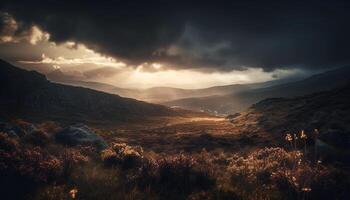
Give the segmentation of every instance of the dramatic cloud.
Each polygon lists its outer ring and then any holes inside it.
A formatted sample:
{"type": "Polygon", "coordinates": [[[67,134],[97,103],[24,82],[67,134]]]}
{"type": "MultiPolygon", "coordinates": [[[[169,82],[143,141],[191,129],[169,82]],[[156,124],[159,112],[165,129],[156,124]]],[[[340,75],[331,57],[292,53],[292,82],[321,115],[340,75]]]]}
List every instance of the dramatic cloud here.
{"type": "Polygon", "coordinates": [[[27,41],[31,44],[35,45],[37,42],[42,41],[48,41],[49,37],[49,33],[43,33],[38,27],[34,25],[30,27],[27,29],[22,30],[20,29],[20,25],[14,20],[12,16],[7,13],[1,12],[0,13],[0,44],[2,43],[6,43],[10,42],[17,43],[21,41],[27,41]]]}
{"type": "MultiPolygon", "coordinates": [[[[261,68],[266,71],[284,68],[297,68],[318,69],[350,64],[350,58],[348,51],[350,43],[349,11],[350,7],[348,1],[310,1],[306,3],[302,1],[258,1],[226,2],[214,1],[210,3],[199,2],[194,3],[175,1],[109,1],[105,2],[97,1],[44,1],[30,0],[26,1],[2,1],[2,12],[11,14],[17,22],[16,34],[30,30],[33,25],[50,34],[50,40],[59,44],[72,41],[86,45],[89,49],[115,58],[128,65],[137,67],[146,63],[156,63],[169,69],[182,69],[195,68],[212,71],[224,71],[239,70],[249,68],[261,68]]],[[[11,29],[6,29],[3,23],[0,27],[2,32],[11,35],[11,29]]],[[[147,70],[158,70],[148,66],[147,70]]]]}

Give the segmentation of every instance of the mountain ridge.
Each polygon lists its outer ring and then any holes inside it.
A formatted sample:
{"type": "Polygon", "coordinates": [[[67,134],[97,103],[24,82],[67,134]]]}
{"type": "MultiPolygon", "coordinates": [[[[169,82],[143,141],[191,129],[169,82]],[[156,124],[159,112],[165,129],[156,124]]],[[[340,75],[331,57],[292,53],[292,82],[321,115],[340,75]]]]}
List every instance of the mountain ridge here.
{"type": "Polygon", "coordinates": [[[18,68],[0,59],[0,99],[1,117],[7,117],[16,116],[35,118],[33,117],[52,119],[63,119],[69,121],[97,121],[102,120],[114,122],[136,120],[141,120],[148,117],[157,116],[171,116],[179,114],[171,109],[164,106],[139,101],[134,99],[126,98],[86,88],[70,86],[49,82],[44,75],[34,71],[29,71],[18,68]]]}
{"type": "MultiPolygon", "coordinates": [[[[160,103],[173,100],[185,98],[200,97],[206,97],[216,95],[224,95],[239,92],[250,89],[260,88],[275,85],[289,81],[289,79],[284,80],[275,80],[263,82],[246,84],[237,84],[214,86],[206,88],[192,89],[187,89],[172,87],[154,87],[142,89],[130,88],[125,88],[117,87],[113,85],[94,81],[85,81],[77,80],[61,75],[63,74],[59,69],[47,74],[47,75],[50,80],[54,82],[64,84],[89,88],[113,94],[117,94],[121,96],[126,97],[133,98],[149,102],[156,103],[160,103]],[[57,76],[57,73],[62,74],[57,76]]],[[[296,78],[292,78],[293,81],[296,78]]]]}
{"type": "Polygon", "coordinates": [[[243,111],[249,107],[250,105],[258,102],[266,98],[279,97],[295,97],[331,89],[345,85],[350,82],[350,71],[349,67],[343,67],[337,69],[325,72],[297,81],[273,86],[263,88],[259,88],[240,92],[228,95],[221,95],[198,98],[186,98],[162,103],[163,105],[172,106],[177,106],[186,109],[206,111],[210,113],[229,114],[243,111]]]}

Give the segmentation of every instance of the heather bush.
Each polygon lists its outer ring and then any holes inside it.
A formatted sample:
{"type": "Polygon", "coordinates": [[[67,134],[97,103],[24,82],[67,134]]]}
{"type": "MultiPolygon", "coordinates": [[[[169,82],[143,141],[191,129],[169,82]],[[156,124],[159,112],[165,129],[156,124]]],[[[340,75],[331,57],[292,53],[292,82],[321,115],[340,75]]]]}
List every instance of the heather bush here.
{"type": "Polygon", "coordinates": [[[47,133],[49,133],[54,134],[58,132],[62,129],[60,125],[55,122],[51,121],[47,121],[42,123],[41,123],[37,125],[38,129],[39,129],[47,133]]]}
{"type": "MultiPolygon", "coordinates": [[[[12,138],[4,133],[0,133],[0,190],[2,199],[102,199],[187,199],[195,200],[204,199],[252,199],[256,200],[275,199],[347,199],[350,193],[346,190],[350,183],[347,171],[336,169],[326,165],[321,161],[317,159],[316,150],[308,147],[309,139],[316,140],[318,136],[308,137],[304,131],[299,134],[290,134],[286,135],[287,148],[278,147],[257,149],[250,152],[240,153],[230,153],[222,151],[208,151],[204,149],[199,152],[171,154],[159,154],[145,151],[139,146],[131,146],[124,143],[114,143],[108,148],[100,152],[91,146],[82,146],[68,147],[57,144],[49,139],[52,134],[47,132],[58,127],[54,124],[41,126],[23,137],[12,138]]],[[[20,121],[21,126],[31,126],[24,122],[20,121]]]]}
{"type": "MultiPolygon", "coordinates": [[[[307,148],[307,141],[308,137],[304,131],[301,131],[300,134],[287,134],[286,139],[289,145],[289,151],[279,147],[259,149],[245,156],[235,155],[228,159],[231,160],[227,170],[231,185],[230,189],[244,199],[320,199],[320,194],[332,194],[327,196],[341,199],[347,195],[345,185],[348,185],[348,181],[341,181],[333,176],[340,172],[322,164],[322,161],[313,159],[318,155],[312,155],[315,151],[309,151],[307,148]],[[335,193],[335,187],[340,193],[335,193]]],[[[310,139],[318,139],[315,136],[310,139]]]]}
{"type": "Polygon", "coordinates": [[[180,155],[171,156],[158,159],[152,159],[143,165],[139,172],[137,179],[138,185],[143,189],[150,188],[164,198],[169,198],[174,199],[179,198],[181,199],[185,197],[194,192],[206,191],[211,189],[215,184],[215,179],[210,175],[208,171],[204,170],[201,167],[192,156],[180,154],[180,155]]]}
{"type": "Polygon", "coordinates": [[[131,147],[124,143],[114,143],[116,144],[112,144],[112,147],[103,151],[102,150],[101,157],[102,159],[105,163],[113,165],[118,165],[122,167],[124,169],[132,169],[140,166],[142,162],[143,156],[143,151],[141,147],[131,147]]]}
{"type": "Polygon", "coordinates": [[[272,174],[277,171],[283,166],[288,165],[289,154],[282,149],[278,148],[271,149],[267,148],[262,150],[259,150],[251,154],[246,157],[242,157],[237,155],[232,158],[227,170],[230,176],[231,181],[234,192],[235,191],[241,196],[247,199],[266,199],[265,195],[270,194],[270,186],[272,174]]]}
{"type": "Polygon", "coordinates": [[[43,150],[39,147],[28,147],[11,138],[4,134],[0,134],[0,189],[5,199],[9,198],[10,199],[17,197],[16,195],[21,195],[34,189],[39,185],[47,184],[51,182],[61,175],[62,171],[62,162],[55,156],[51,155],[43,150]]]}
{"type": "Polygon", "coordinates": [[[89,161],[89,157],[82,154],[80,149],[62,148],[62,146],[41,146],[33,145],[31,140],[27,138],[11,138],[6,134],[0,132],[0,190],[2,199],[27,199],[32,196],[44,187],[52,189],[51,184],[63,183],[70,179],[73,170],[89,161]]]}
{"type": "Polygon", "coordinates": [[[112,147],[103,151],[101,155],[103,161],[110,165],[119,166],[121,170],[128,170],[130,174],[126,178],[128,183],[137,186],[143,193],[156,194],[161,198],[182,199],[195,191],[204,191],[209,189],[215,185],[215,180],[206,170],[202,170],[200,166],[192,156],[183,154],[172,156],[158,156],[154,157],[150,156],[145,156],[141,147],[135,147],[129,146],[123,143],[117,143],[112,145],[112,147]]]}
{"type": "Polygon", "coordinates": [[[23,138],[23,140],[26,140],[26,142],[37,146],[44,146],[48,145],[51,141],[51,139],[49,135],[46,132],[39,129],[33,131],[29,134],[26,134],[23,138]]]}
{"type": "Polygon", "coordinates": [[[88,163],[90,159],[90,157],[86,155],[83,154],[81,149],[71,148],[65,148],[59,155],[59,159],[61,160],[63,168],[63,178],[68,179],[69,179],[73,171],[79,166],[81,166],[88,163]]]}

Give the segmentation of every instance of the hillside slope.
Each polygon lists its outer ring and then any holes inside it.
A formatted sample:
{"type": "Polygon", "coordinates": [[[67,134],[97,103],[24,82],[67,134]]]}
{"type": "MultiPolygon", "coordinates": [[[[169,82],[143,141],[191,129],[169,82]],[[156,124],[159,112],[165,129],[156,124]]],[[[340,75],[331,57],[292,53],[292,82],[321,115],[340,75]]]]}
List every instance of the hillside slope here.
{"type": "Polygon", "coordinates": [[[270,144],[273,142],[283,142],[286,133],[297,133],[304,129],[308,133],[312,132],[314,129],[318,129],[320,133],[320,137],[326,141],[340,147],[349,149],[350,145],[350,83],[346,86],[328,91],[316,93],[296,98],[273,98],[264,100],[250,107],[248,110],[232,120],[233,129],[245,134],[251,138],[256,138],[260,141],[265,141],[270,144]]]}
{"type": "Polygon", "coordinates": [[[228,95],[221,95],[199,98],[193,98],[181,99],[163,103],[164,105],[171,106],[178,106],[187,109],[206,111],[212,113],[227,114],[244,111],[246,109],[252,104],[267,98],[284,97],[294,97],[336,88],[350,83],[350,67],[344,67],[338,69],[322,73],[299,81],[268,87],[248,90],[228,95]]]}
{"type": "Polygon", "coordinates": [[[118,96],[84,88],[64,85],[53,83],[47,80],[45,76],[34,71],[28,71],[17,68],[3,61],[0,61],[0,117],[7,118],[14,116],[26,117],[31,119],[38,118],[75,121],[82,121],[86,120],[93,121],[97,121],[101,120],[113,122],[135,120],[141,120],[148,117],[161,116],[167,116],[176,115],[176,112],[164,106],[157,105],[118,96]]]}

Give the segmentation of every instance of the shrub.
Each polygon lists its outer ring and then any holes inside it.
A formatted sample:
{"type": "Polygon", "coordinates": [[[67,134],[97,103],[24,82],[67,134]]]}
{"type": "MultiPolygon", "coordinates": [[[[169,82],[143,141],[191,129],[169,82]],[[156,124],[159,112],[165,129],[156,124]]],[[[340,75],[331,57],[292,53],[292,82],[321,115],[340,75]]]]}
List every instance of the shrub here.
{"type": "Polygon", "coordinates": [[[41,134],[46,132],[33,132],[23,138],[11,138],[6,134],[0,132],[0,189],[2,199],[70,199],[74,196],[77,199],[210,199],[253,199],[257,200],[268,199],[348,199],[350,193],[346,191],[349,185],[348,173],[325,166],[322,162],[308,159],[317,157],[311,155],[306,147],[307,137],[305,132],[301,132],[301,136],[287,134],[286,140],[289,144],[288,150],[279,147],[258,149],[246,154],[231,154],[222,151],[208,152],[204,149],[198,153],[186,154],[182,153],[169,155],[144,152],[142,148],[137,146],[130,146],[124,143],[116,143],[100,153],[90,146],[78,146],[69,148],[52,143],[43,146],[46,136],[41,134]]]}
{"type": "Polygon", "coordinates": [[[48,121],[41,123],[37,126],[38,128],[39,129],[47,133],[54,134],[58,132],[62,129],[59,124],[56,123],[52,121],[48,121]]]}
{"type": "Polygon", "coordinates": [[[138,184],[143,188],[151,188],[161,195],[169,196],[169,198],[173,197],[186,196],[196,191],[201,191],[208,190],[215,185],[215,181],[206,170],[202,170],[196,161],[192,156],[180,154],[180,155],[165,157],[156,160],[152,159],[143,165],[138,176],[138,184]]]}
{"type": "Polygon", "coordinates": [[[46,184],[54,180],[61,175],[62,169],[61,161],[56,157],[47,153],[39,147],[28,147],[24,146],[16,140],[10,138],[6,135],[0,133],[0,189],[4,199],[10,198],[11,199],[15,199],[20,196],[25,194],[30,191],[32,191],[39,185],[46,184]]]}
{"type": "Polygon", "coordinates": [[[50,139],[49,135],[45,132],[41,130],[38,129],[33,131],[29,134],[26,134],[23,139],[28,143],[39,146],[45,146],[49,144],[50,143],[50,139]]]}
{"type": "Polygon", "coordinates": [[[289,166],[291,163],[290,159],[291,159],[290,155],[284,150],[280,148],[266,148],[264,149],[256,151],[246,157],[242,157],[237,155],[233,156],[227,170],[230,175],[231,182],[234,190],[239,194],[246,199],[264,199],[268,197],[264,196],[271,193],[271,186],[272,180],[271,178],[274,173],[280,170],[285,166],[289,166]]]}
{"type": "Polygon", "coordinates": [[[102,159],[105,163],[113,165],[118,165],[122,167],[124,169],[130,169],[138,167],[141,165],[143,157],[143,151],[141,147],[133,147],[129,146],[124,143],[116,143],[112,145],[112,147],[102,151],[101,156],[102,159]]]}
{"type": "Polygon", "coordinates": [[[189,194],[194,191],[209,190],[215,183],[215,181],[206,170],[202,170],[194,158],[190,156],[185,156],[180,154],[179,156],[175,156],[168,159],[162,160],[159,164],[159,168],[160,184],[169,189],[175,188],[176,192],[181,192],[185,194],[189,194]]]}
{"type": "Polygon", "coordinates": [[[183,198],[195,191],[207,190],[215,185],[215,181],[206,170],[200,167],[200,165],[192,156],[183,154],[172,156],[161,156],[153,157],[149,155],[145,156],[143,152],[142,148],[129,146],[123,143],[115,143],[111,148],[104,150],[101,154],[102,160],[109,165],[120,167],[121,170],[127,170],[129,174],[124,176],[127,185],[136,185],[139,189],[145,193],[157,193],[160,197],[175,198],[183,198]]]}
{"type": "Polygon", "coordinates": [[[62,163],[63,173],[63,178],[68,179],[69,179],[72,173],[77,167],[87,163],[91,159],[87,156],[82,154],[81,149],[69,148],[64,148],[59,157],[62,163]]]}

